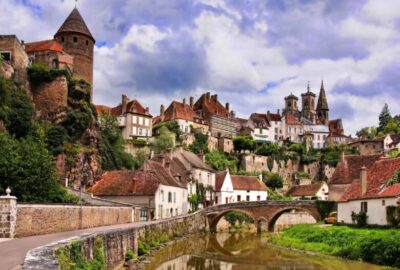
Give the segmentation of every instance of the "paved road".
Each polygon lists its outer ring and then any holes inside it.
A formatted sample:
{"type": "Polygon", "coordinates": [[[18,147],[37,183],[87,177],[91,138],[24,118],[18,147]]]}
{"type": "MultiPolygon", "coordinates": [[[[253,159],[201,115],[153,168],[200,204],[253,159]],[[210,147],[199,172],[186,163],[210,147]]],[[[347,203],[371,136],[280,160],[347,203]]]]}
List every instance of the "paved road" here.
{"type": "Polygon", "coordinates": [[[80,230],[63,232],[54,234],[36,236],[21,238],[17,238],[10,240],[0,242],[0,270],[13,270],[22,269],[22,264],[24,260],[26,253],[33,248],[76,236],[86,233],[94,233],[109,230],[123,228],[127,228],[146,225],[144,224],[152,222],[142,222],[140,223],[117,225],[80,230]]]}

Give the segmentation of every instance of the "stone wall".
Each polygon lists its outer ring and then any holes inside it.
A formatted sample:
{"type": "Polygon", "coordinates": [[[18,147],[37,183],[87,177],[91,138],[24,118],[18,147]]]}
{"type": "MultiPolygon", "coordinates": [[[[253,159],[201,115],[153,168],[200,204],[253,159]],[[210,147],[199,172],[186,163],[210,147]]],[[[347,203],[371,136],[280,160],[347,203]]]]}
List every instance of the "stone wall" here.
{"type": "Polygon", "coordinates": [[[93,259],[93,251],[95,239],[101,238],[103,242],[106,262],[106,269],[115,269],[123,264],[125,256],[129,250],[137,254],[139,242],[148,242],[162,234],[167,234],[171,239],[177,236],[184,236],[190,234],[199,233],[206,225],[204,216],[197,214],[184,216],[166,220],[143,223],[133,224],[127,228],[107,231],[100,233],[85,235],[34,249],[29,251],[26,257],[23,268],[25,270],[42,269],[53,270],[60,269],[54,252],[59,248],[67,245],[72,241],[81,241],[82,245],[82,252],[84,257],[88,260],[93,259]]]}
{"type": "Polygon", "coordinates": [[[80,206],[72,205],[50,205],[28,204],[17,204],[17,211],[16,237],[22,237],[68,231],[84,228],[90,228],[95,227],[129,223],[133,221],[134,215],[132,207],[100,206],[83,206],[81,215],[80,206]]]}
{"type": "Polygon", "coordinates": [[[16,213],[17,209],[16,204],[16,197],[10,196],[0,196],[0,238],[13,238],[15,233],[16,218],[16,213]]]}
{"type": "Polygon", "coordinates": [[[312,224],[316,223],[316,221],[314,217],[307,212],[303,211],[299,211],[293,210],[291,212],[285,213],[280,216],[277,220],[275,224],[274,231],[280,231],[291,226],[298,224],[312,224]]]}
{"type": "Polygon", "coordinates": [[[67,80],[65,76],[60,76],[50,82],[46,82],[39,85],[32,86],[33,101],[35,105],[35,109],[37,117],[42,117],[46,118],[53,114],[61,111],[66,110],[67,106],[68,96],[68,87],[67,80]]]}

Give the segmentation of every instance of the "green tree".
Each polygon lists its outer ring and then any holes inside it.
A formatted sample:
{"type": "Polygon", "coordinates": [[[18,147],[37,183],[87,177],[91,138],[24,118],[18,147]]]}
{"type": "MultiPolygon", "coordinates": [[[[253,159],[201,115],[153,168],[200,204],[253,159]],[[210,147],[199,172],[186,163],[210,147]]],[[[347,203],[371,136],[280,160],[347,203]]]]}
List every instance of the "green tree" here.
{"type": "Polygon", "coordinates": [[[169,130],[166,126],[162,126],[158,131],[158,135],[159,134],[155,141],[155,148],[157,153],[161,153],[169,149],[171,149],[175,147],[175,134],[169,130]]]}
{"type": "Polygon", "coordinates": [[[195,131],[194,136],[195,136],[195,140],[193,144],[189,146],[189,150],[196,154],[204,153],[208,153],[209,152],[208,145],[208,135],[205,135],[198,131],[195,131]]]}
{"type": "Polygon", "coordinates": [[[160,135],[160,130],[162,127],[166,127],[167,129],[175,134],[175,140],[179,142],[181,141],[181,137],[182,133],[178,124],[176,121],[168,121],[166,122],[162,122],[158,124],[153,127],[153,135],[156,136],[160,135]]]}
{"type": "Polygon", "coordinates": [[[275,143],[273,144],[264,144],[256,150],[256,153],[257,155],[270,156],[281,154],[283,151],[282,147],[275,143]]]}
{"type": "Polygon", "coordinates": [[[391,119],[392,118],[389,109],[388,104],[385,103],[385,104],[379,116],[379,123],[378,132],[384,131],[385,128],[388,123],[391,119]]]}
{"type": "Polygon", "coordinates": [[[35,138],[30,137],[18,140],[5,133],[0,133],[0,185],[3,190],[9,186],[12,190],[12,193],[22,202],[75,202],[76,198],[67,194],[66,190],[59,185],[56,180],[55,165],[53,161],[53,157],[47,152],[45,143],[35,138]]]}
{"type": "Polygon", "coordinates": [[[229,158],[225,154],[215,150],[208,153],[207,153],[205,157],[206,159],[206,163],[208,164],[216,170],[219,171],[225,170],[228,167],[231,173],[235,173],[237,172],[237,168],[236,163],[237,165],[237,160],[233,159],[227,159],[229,158]]]}
{"type": "Polygon", "coordinates": [[[62,126],[59,125],[55,125],[46,130],[46,140],[47,148],[52,155],[57,155],[63,152],[64,150],[64,144],[68,141],[70,140],[67,130],[62,126]]]}
{"type": "Polygon", "coordinates": [[[371,139],[375,138],[378,134],[378,129],[375,127],[365,127],[360,130],[356,132],[356,136],[360,138],[361,137],[363,137],[371,139]]]}
{"type": "Polygon", "coordinates": [[[248,150],[249,151],[253,151],[256,149],[257,145],[256,141],[250,136],[238,136],[233,139],[233,142],[235,151],[239,152],[248,150]]]}
{"type": "Polygon", "coordinates": [[[267,171],[263,171],[262,174],[264,183],[270,188],[274,190],[277,189],[279,189],[283,187],[283,179],[279,174],[271,173],[267,171]]]}
{"type": "Polygon", "coordinates": [[[396,134],[400,133],[400,127],[396,121],[394,120],[396,119],[390,119],[384,128],[383,133],[386,134],[396,134]]]}

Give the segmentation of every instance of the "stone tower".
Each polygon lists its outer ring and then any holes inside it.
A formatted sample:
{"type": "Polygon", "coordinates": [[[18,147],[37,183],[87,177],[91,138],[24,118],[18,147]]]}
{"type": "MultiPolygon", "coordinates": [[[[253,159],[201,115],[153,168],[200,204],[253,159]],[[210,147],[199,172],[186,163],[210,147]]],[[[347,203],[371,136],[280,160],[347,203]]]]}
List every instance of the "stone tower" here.
{"type": "Polygon", "coordinates": [[[80,13],[76,7],[75,7],[67,18],[54,36],[57,41],[63,45],[64,51],[74,57],[73,72],[74,78],[83,79],[91,84],[91,100],[93,97],[93,55],[95,40],[89,30],[80,13]]]}
{"type": "Polygon", "coordinates": [[[288,113],[297,113],[298,111],[298,97],[292,94],[286,97],[285,98],[285,112],[288,113]]]}
{"type": "Polygon", "coordinates": [[[315,118],[316,113],[315,108],[315,99],[316,95],[312,92],[310,90],[310,86],[308,82],[307,88],[307,92],[302,94],[302,116],[307,119],[314,123],[316,116],[315,118]]]}
{"type": "Polygon", "coordinates": [[[328,104],[324,87],[323,80],[321,83],[321,87],[316,110],[317,114],[318,122],[322,124],[327,125],[329,121],[329,108],[328,104]]]}

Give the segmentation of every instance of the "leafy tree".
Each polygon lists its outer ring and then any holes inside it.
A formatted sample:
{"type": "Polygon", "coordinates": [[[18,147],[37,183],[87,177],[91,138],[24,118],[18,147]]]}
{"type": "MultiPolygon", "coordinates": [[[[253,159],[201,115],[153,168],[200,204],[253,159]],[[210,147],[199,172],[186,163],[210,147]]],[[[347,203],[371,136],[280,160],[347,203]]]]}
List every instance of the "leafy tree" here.
{"type": "Polygon", "coordinates": [[[283,195],[272,189],[269,189],[268,192],[268,200],[277,201],[291,201],[292,199],[293,198],[289,197],[283,195]]]}
{"type": "Polygon", "coordinates": [[[72,109],[72,108],[68,110],[67,115],[63,122],[61,123],[63,127],[67,130],[69,135],[73,141],[75,141],[79,139],[87,128],[89,127],[92,122],[93,118],[94,119],[91,108],[88,106],[82,106],[81,108],[77,109],[72,109]]]}
{"type": "Polygon", "coordinates": [[[283,187],[283,178],[278,174],[272,173],[265,171],[263,171],[262,174],[264,183],[270,188],[274,190],[277,189],[279,189],[283,187]]]}
{"type": "Polygon", "coordinates": [[[46,145],[41,141],[35,138],[30,137],[18,140],[5,133],[0,133],[0,185],[3,190],[9,186],[12,190],[13,195],[17,196],[18,200],[24,202],[75,202],[76,198],[67,194],[66,190],[59,185],[56,180],[55,166],[53,162],[53,158],[46,149],[46,145]]]}
{"type": "Polygon", "coordinates": [[[158,131],[159,134],[155,142],[155,148],[157,153],[161,153],[169,149],[170,149],[174,148],[175,144],[175,134],[169,130],[166,126],[162,126],[158,131]]]}
{"type": "Polygon", "coordinates": [[[258,155],[269,156],[281,154],[283,151],[282,147],[277,144],[273,143],[275,144],[264,144],[256,150],[256,154],[258,155]]]}
{"type": "Polygon", "coordinates": [[[182,133],[178,124],[176,121],[168,121],[166,122],[162,122],[158,124],[153,127],[153,135],[156,136],[160,135],[161,129],[162,127],[166,127],[167,129],[175,134],[175,140],[179,142],[181,141],[181,137],[182,133]]]}
{"type": "Polygon", "coordinates": [[[359,137],[363,137],[371,139],[375,138],[378,134],[378,129],[375,127],[365,127],[360,130],[356,132],[356,136],[359,137]]]}
{"type": "Polygon", "coordinates": [[[64,150],[64,144],[68,141],[70,140],[67,130],[62,126],[58,125],[54,125],[49,128],[46,132],[46,140],[47,148],[52,155],[57,155],[63,152],[64,150]]]}
{"type": "Polygon", "coordinates": [[[389,109],[388,104],[385,104],[379,116],[379,123],[378,132],[383,131],[388,123],[391,119],[392,118],[389,109]]]}
{"type": "Polygon", "coordinates": [[[205,135],[198,131],[195,131],[194,136],[195,136],[195,140],[193,144],[189,146],[189,150],[193,152],[193,153],[200,154],[201,152],[203,153],[207,153],[209,152],[208,145],[208,135],[205,135]]]}
{"type": "Polygon", "coordinates": [[[400,133],[400,125],[394,120],[396,119],[390,119],[387,123],[385,127],[384,128],[383,133],[386,134],[395,134],[400,133]]]}
{"type": "Polygon", "coordinates": [[[215,150],[208,153],[207,153],[205,157],[206,161],[207,165],[208,164],[216,170],[219,171],[226,170],[224,169],[228,168],[232,174],[237,172],[237,161],[233,159],[227,159],[229,158],[225,154],[215,150]]]}
{"type": "Polygon", "coordinates": [[[235,226],[238,221],[239,225],[246,224],[251,224],[254,222],[253,218],[241,212],[233,211],[234,212],[230,212],[223,217],[229,222],[231,226],[235,226]]]}
{"type": "Polygon", "coordinates": [[[233,142],[235,151],[239,152],[247,150],[252,151],[253,151],[256,149],[257,145],[256,141],[250,136],[238,136],[233,139],[233,142]]]}

